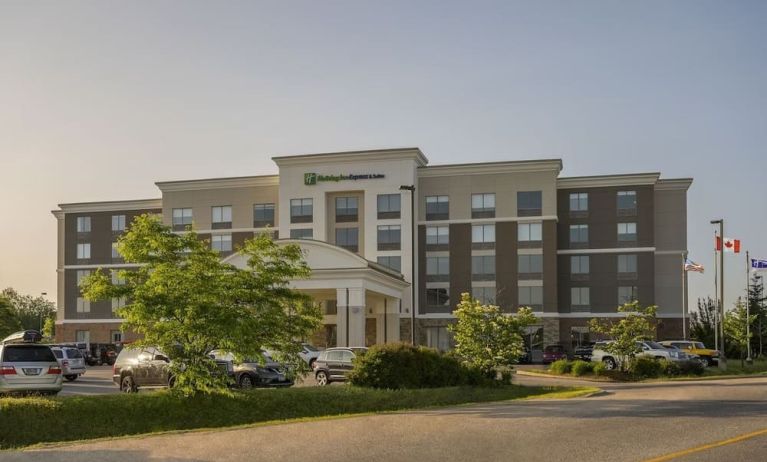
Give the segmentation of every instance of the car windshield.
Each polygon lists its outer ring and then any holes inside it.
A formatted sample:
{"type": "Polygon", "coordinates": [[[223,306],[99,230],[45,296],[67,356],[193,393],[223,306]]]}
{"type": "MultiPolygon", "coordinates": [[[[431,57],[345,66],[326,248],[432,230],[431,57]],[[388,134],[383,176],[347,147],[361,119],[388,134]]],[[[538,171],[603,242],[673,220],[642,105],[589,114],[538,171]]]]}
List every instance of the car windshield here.
{"type": "Polygon", "coordinates": [[[67,356],[70,358],[82,358],[82,354],[79,349],[73,348],[69,348],[71,349],[66,349],[67,356]]]}
{"type": "Polygon", "coordinates": [[[563,349],[563,347],[559,346],[547,346],[544,351],[548,353],[557,353],[562,351],[563,349]]]}
{"type": "Polygon", "coordinates": [[[319,349],[310,344],[303,344],[304,349],[308,350],[306,351],[315,352],[320,351],[319,349]]]}
{"type": "Polygon", "coordinates": [[[6,346],[3,351],[2,362],[56,362],[56,359],[51,349],[47,346],[6,346]]]}
{"type": "Polygon", "coordinates": [[[662,350],[665,348],[660,344],[656,342],[648,341],[644,343],[652,349],[657,349],[662,350]]]}
{"type": "Polygon", "coordinates": [[[696,349],[705,349],[705,345],[701,342],[694,342],[693,344],[696,349]]]}
{"type": "Polygon", "coordinates": [[[52,350],[57,359],[63,359],[63,353],[62,351],[57,349],[54,349],[52,350]]]}

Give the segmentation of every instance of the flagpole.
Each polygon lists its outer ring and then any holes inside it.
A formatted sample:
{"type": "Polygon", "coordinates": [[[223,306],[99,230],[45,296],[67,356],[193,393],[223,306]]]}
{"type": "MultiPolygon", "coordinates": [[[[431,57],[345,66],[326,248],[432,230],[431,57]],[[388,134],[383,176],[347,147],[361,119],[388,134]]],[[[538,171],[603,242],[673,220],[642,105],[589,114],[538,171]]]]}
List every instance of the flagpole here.
{"type": "Polygon", "coordinates": [[[683,296],[682,305],[682,322],[683,340],[687,340],[686,325],[687,299],[687,290],[686,277],[687,273],[686,268],[686,261],[687,253],[686,251],[682,253],[682,298],[683,296]]]}
{"type": "Polygon", "coordinates": [[[715,305],[714,314],[714,332],[715,338],[714,349],[719,349],[718,335],[719,329],[719,309],[718,276],[718,267],[717,254],[718,240],[716,230],[714,232],[715,239],[714,262],[714,284],[715,288],[714,295],[714,301],[715,305]]]}
{"type": "Polygon", "coordinates": [[[746,251],[746,305],[747,315],[746,322],[747,344],[747,354],[746,363],[750,365],[754,362],[753,361],[751,355],[751,347],[750,324],[750,294],[749,267],[750,269],[749,260],[749,251],[746,251]]]}

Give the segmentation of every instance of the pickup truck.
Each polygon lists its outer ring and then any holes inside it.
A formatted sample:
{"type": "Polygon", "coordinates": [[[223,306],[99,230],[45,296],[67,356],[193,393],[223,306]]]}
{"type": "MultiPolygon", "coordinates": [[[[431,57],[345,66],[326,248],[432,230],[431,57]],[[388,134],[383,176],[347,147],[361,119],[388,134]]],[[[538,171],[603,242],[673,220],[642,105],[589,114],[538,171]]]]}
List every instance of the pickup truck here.
{"type": "MultiPolygon", "coordinates": [[[[640,341],[636,343],[636,352],[635,357],[644,356],[678,362],[685,362],[690,361],[696,358],[681,350],[675,349],[668,349],[656,342],[652,341],[640,341]]],[[[607,370],[612,370],[618,367],[625,358],[606,351],[607,345],[612,342],[608,341],[606,342],[597,342],[594,346],[592,353],[591,360],[595,362],[603,362],[607,370]]]]}

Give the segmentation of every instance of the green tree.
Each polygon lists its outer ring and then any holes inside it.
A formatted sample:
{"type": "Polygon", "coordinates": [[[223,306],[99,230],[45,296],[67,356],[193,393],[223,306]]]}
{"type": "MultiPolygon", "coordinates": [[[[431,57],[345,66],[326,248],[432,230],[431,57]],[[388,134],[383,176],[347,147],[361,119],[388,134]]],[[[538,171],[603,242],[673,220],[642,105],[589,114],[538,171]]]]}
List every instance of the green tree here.
{"type": "Polygon", "coordinates": [[[27,330],[41,330],[46,319],[55,317],[55,304],[41,296],[22,295],[12,288],[7,288],[2,291],[2,295],[9,299],[18,317],[22,324],[22,329],[27,330]]]}
{"type": "Polygon", "coordinates": [[[22,330],[22,324],[11,302],[7,297],[0,295],[0,340],[12,333],[22,330]]]}
{"type": "Polygon", "coordinates": [[[754,332],[747,332],[747,325],[754,322],[756,315],[747,316],[745,303],[739,300],[734,309],[726,312],[724,318],[724,334],[729,348],[740,356],[741,363],[742,367],[747,354],[748,344],[754,332]]]}
{"type": "Polygon", "coordinates": [[[692,339],[703,342],[708,348],[717,348],[714,343],[715,337],[716,306],[714,302],[710,297],[705,299],[698,299],[697,306],[697,311],[690,312],[690,335],[692,339]]]}
{"type": "Polygon", "coordinates": [[[44,322],[43,328],[41,334],[47,339],[51,340],[55,339],[55,319],[52,317],[48,317],[44,322]]]}
{"type": "Polygon", "coordinates": [[[127,304],[117,312],[125,321],[122,328],[135,331],[144,337],[135,346],[157,346],[170,360],[170,369],[175,379],[174,390],[185,395],[200,393],[226,393],[227,378],[217,373],[216,363],[208,356],[211,350],[219,348],[230,352],[239,358],[262,358],[261,348],[281,351],[284,358],[298,365],[299,339],[307,336],[320,327],[321,313],[310,297],[290,289],[288,281],[310,275],[300,247],[293,245],[280,246],[264,234],[245,242],[239,251],[247,260],[247,269],[240,269],[222,262],[219,255],[193,231],[179,235],[174,233],[154,215],[144,215],[135,219],[130,229],[118,240],[118,250],[126,262],[140,265],[136,270],[119,270],[116,285],[105,271],[98,270],[84,280],[82,286],[84,295],[91,301],[125,297],[127,304]]]}
{"type": "Polygon", "coordinates": [[[752,278],[750,282],[748,299],[750,314],[756,315],[751,327],[753,335],[751,340],[752,348],[752,353],[759,357],[763,356],[765,339],[767,339],[767,309],[765,305],[767,298],[764,294],[763,280],[761,275],[753,274],[752,278]]]}
{"type": "Polygon", "coordinates": [[[654,338],[657,307],[653,305],[642,308],[636,300],[618,307],[617,311],[625,315],[617,320],[607,320],[591,319],[590,328],[594,331],[605,335],[614,340],[605,346],[605,350],[620,358],[625,358],[619,362],[622,371],[630,369],[636,354],[640,351],[637,342],[654,338]]]}
{"type": "Polygon", "coordinates": [[[535,323],[536,319],[530,308],[520,308],[516,315],[503,314],[498,306],[488,305],[483,305],[477,300],[472,299],[468,293],[463,293],[461,300],[453,314],[456,318],[456,323],[448,326],[448,330],[453,334],[456,343],[455,352],[468,364],[479,369],[489,376],[495,377],[497,368],[516,364],[524,352],[524,345],[523,334],[524,328],[535,323]]]}

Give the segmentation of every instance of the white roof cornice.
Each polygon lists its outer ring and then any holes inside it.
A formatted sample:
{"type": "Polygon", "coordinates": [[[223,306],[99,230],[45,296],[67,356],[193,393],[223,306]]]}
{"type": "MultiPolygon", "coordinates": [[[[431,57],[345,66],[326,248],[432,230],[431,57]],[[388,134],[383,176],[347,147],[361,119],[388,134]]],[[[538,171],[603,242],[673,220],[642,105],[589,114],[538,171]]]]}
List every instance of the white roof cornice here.
{"type": "Polygon", "coordinates": [[[244,187],[275,186],[279,184],[279,175],[264,175],[262,176],[253,176],[225,178],[200,179],[190,180],[171,181],[155,182],[156,186],[163,192],[214,189],[222,189],[244,187]]]}
{"type": "Polygon", "coordinates": [[[662,179],[657,182],[655,186],[655,190],[688,190],[694,180],[691,178],[679,178],[677,179],[662,179]]]}
{"type": "Polygon", "coordinates": [[[542,159],[540,160],[529,160],[497,162],[439,165],[419,168],[417,173],[419,177],[434,177],[464,175],[477,175],[499,173],[508,173],[553,172],[558,175],[562,168],[562,163],[561,159],[542,159]]]}
{"type": "Polygon", "coordinates": [[[661,173],[654,172],[650,173],[627,174],[592,176],[559,178],[557,181],[557,188],[562,189],[600,187],[631,186],[642,185],[653,185],[657,183],[661,173]]]}
{"type": "Polygon", "coordinates": [[[402,148],[336,152],[272,157],[272,159],[279,167],[290,166],[313,165],[332,162],[335,163],[361,161],[384,161],[389,160],[412,159],[419,166],[425,166],[428,162],[428,160],[418,147],[402,148]]]}
{"type": "Polygon", "coordinates": [[[60,209],[51,211],[58,218],[61,214],[72,213],[81,213],[98,212],[121,211],[152,209],[162,209],[162,199],[146,199],[144,200],[107,201],[99,202],[71,203],[65,204],[59,204],[60,209]]]}

